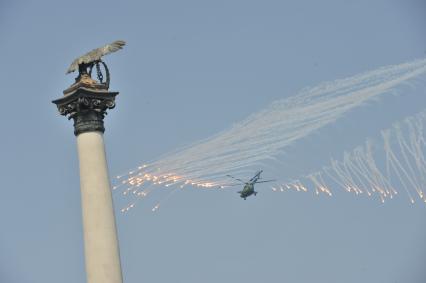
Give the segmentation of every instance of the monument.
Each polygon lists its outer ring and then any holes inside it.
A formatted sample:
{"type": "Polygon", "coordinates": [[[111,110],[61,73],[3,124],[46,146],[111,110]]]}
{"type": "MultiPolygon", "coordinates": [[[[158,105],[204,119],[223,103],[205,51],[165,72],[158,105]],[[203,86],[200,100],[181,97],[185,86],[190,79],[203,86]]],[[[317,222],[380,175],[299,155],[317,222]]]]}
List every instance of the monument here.
{"type": "Polygon", "coordinates": [[[73,61],[66,73],[78,71],[79,73],[73,84],[67,89],[63,91],[64,96],[51,102],[57,105],[60,114],[74,120],[74,133],[76,137],[79,160],[82,209],[84,237],[85,263],[88,283],[122,283],[121,267],[110,183],[103,138],[103,134],[105,130],[103,121],[108,109],[115,108],[115,98],[119,93],[109,91],[110,75],[108,67],[102,60],[103,56],[121,49],[125,45],[125,41],[116,41],[103,47],[95,49],[73,61]],[[92,78],[92,68],[96,68],[98,81],[92,78]],[[105,82],[102,68],[106,76],[105,82]]]}

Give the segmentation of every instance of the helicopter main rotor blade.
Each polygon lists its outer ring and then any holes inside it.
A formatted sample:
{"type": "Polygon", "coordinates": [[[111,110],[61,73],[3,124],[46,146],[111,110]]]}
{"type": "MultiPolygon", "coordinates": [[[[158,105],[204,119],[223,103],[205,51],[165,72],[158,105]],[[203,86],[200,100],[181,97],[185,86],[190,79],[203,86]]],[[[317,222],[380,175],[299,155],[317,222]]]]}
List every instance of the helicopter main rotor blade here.
{"type": "Polygon", "coordinates": [[[266,180],[264,181],[259,181],[254,183],[260,183],[273,182],[277,180],[266,180]]]}
{"type": "Polygon", "coordinates": [[[228,187],[237,186],[241,186],[241,184],[225,184],[221,186],[224,187],[228,187]]]}
{"type": "Polygon", "coordinates": [[[245,184],[247,183],[242,180],[234,177],[230,175],[226,175],[226,176],[234,179],[241,182],[241,183],[245,184]]]}
{"type": "Polygon", "coordinates": [[[253,182],[255,180],[260,179],[260,176],[263,171],[264,170],[261,170],[257,172],[250,180],[250,182],[253,182]]]}

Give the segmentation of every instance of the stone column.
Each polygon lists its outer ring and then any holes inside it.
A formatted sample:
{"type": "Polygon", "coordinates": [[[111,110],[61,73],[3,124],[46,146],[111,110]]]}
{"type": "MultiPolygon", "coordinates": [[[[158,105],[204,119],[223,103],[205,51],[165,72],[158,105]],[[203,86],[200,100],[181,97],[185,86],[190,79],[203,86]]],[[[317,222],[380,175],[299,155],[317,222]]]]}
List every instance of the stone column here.
{"type": "Polygon", "coordinates": [[[53,101],[57,106],[60,114],[74,120],[74,133],[77,139],[77,144],[80,169],[80,177],[84,239],[86,273],[88,283],[122,283],[122,277],[119,252],[109,175],[103,139],[104,125],[103,120],[107,110],[115,107],[115,97],[119,92],[110,92],[101,85],[91,82],[91,84],[77,83],[64,92],[64,97],[53,101]]]}

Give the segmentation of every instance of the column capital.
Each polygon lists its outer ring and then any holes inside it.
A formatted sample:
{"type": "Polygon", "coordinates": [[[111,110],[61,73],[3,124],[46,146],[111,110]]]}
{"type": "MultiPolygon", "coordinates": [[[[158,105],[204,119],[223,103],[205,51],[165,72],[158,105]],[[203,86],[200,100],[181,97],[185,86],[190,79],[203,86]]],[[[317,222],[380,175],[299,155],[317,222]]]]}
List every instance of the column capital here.
{"type": "Polygon", "coordinates": [[[105,131],[103,119],[107,113],[107,109],[113,109],[115,106],[115,98],[118,94],[118,92],[111,92],[103,87],[96,87],[79,83],[74,85],[64,91],[64,97],[51,101],[58,106],[57,107],[60,114],[74,120],[74,133],[76,136],[81,133],[95,131],[103,132],[105,131]]]}

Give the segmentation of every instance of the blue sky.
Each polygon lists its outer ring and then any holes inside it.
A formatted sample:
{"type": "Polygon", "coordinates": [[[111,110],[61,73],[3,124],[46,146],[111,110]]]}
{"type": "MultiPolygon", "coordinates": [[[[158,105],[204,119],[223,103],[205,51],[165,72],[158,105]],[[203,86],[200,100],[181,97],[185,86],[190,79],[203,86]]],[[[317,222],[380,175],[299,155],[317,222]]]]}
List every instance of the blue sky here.
{"type": "MultiPolygon", "coordinates": [[[[60,116],[52,103],[75,80],[73,75],[65,75],[65,71],[74,58],[93,48],[118,39],[127,40],[125,50],[105,58],[112,73],[111,89],[120,91],[116,108],[107,116],[105,138],[111,176],[187,144],[217,133],[278,99],[292,96],[304,87],[352,75],[386,65],[399,63],[426,56],[426,4],[422,1],[142,1],[127,2],[106,1],[0,1],[1,66],[2,110],[0,114],[2,196],[0,200],[0,282],[81,282],[85,280],[77,155],[71,122],[60,116]]],[[[382,205],[375,201],[344,195],[328,199],[296,194],[274,194],[265,188],[256,198],[242,202],[234,191],[211,191],[185,190],[176,194],[156,213],[151,213],[153,201],[141,202],[133,212],[124,216],[116,211],[124,278],[125,282],[423,282],[426,274],[423,268],[426,254],[424,221],[425,206],[412,206],[403,198],[382,205]]],[[[305,173],[361,143],[368,137],[375,137],[392,123],[425,107],[424,83],[411,88],[402,88],[403,95],[386,97],[354,111],[332,125],[299,142],[284,156],[286,175],[305,173]]],[[[120,196],[115,196],[116,204],[121,202],[120,196]]]]}

